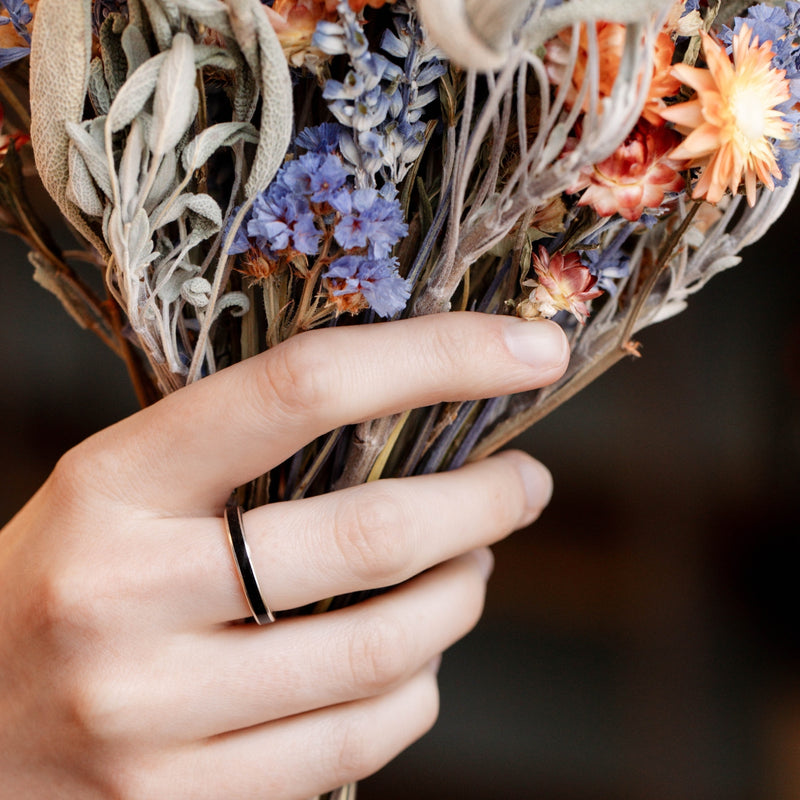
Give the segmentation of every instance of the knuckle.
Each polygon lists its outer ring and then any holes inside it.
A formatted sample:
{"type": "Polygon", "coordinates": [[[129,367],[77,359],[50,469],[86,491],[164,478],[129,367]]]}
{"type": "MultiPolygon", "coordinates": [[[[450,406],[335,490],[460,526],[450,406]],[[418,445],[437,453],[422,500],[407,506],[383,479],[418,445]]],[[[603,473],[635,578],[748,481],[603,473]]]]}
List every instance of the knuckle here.
{"type": "Polygon", "coordinates": [[[368,695],[380,694],[395,683],[406,673],[411,643],[406,631],[396,622],[385,616],[376,615],[367,622],[359,625],[350,641],[348,659],[349,667],[355,686],[368,695]]]}
{"type": "Polygon", "coordinates": [[[258,373],[256,383],[259,405],[263,408],[276,408],[287,416],[294,417],[303,412],[324,407],[336,393],[331,387],[330,357],[323,358],[319,348],[309,346],[302,336],[287,341],[272,351],[266,362],[266,368],[258,373]]]}
{"type": "Polygon", "coordinates": [[[335,760],[333,767],[338,776],[339,781],[348,782],[365,778],[377,771],[383,764],[375,743],[375,737],[371,735],[370,726],[366,714],[360,713],[353,713],[350,718],[334,730],[335,743],[332,749],[335,760]]]}
{"type": "Polygon", "coordinates": [[[145,800],[156,797],[163,796],[163,777],[155,774],[153,769],[149,765],[132,763],[127,760],[117,760],[112,767],[105,771],[102,781],[103,795],[111,800],[145,800]]]}
{"type": "Polygon", "coordinates": [[[91,459],[88,454],[86,445],[82,444],[72,448],[62,455],[57,462],[46,483],[48,490],[56,496],[62,507],[71,508],[74,504],[75,498],[82,496],[91,486],[96,477],[96,471],[91,459]]]}
{"type": "Polygon", "coordinates": [[[86,576],[68,568],[63,568],[56,573],[44,575],[39,579],[35,599],[35,616],[41,628],[59,637],[74,637],[77,631],[83,638],[98,627],[98,604],[86,576]]]}
{"type": "Polygon", "coordinates": [[[108,746],[112,742],[124,738],[123,726],[127,717],[119,686],[109,683],[106,670],[96,663],[83,663],[79,669],[73,668],[72,678],[64,681],[63,696],[65,711],[71,727],[77,734],[80,740],[91,742],[95,750],[99,745],[108,746]]]}
{"type": "Polygon", "coordinates": [[[391,582],[410,560],[408,531],[412,523],[404,506],[390,491],[372,489],[350,502],[343,503],[334,522],[334,540],[342,561],[357,579],[370,582],[373,587],[377,583],[391,582]]]}

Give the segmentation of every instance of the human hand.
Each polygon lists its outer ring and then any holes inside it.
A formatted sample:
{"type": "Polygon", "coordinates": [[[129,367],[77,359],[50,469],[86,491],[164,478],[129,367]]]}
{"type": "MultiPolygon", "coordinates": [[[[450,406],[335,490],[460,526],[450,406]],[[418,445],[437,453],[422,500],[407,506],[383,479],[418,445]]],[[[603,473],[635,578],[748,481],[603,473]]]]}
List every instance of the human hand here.
{"type": "Polygon", "coordinates": [[[523,453],[506,453],[446,474],[382,481],[300,501],[269,505],[245,513],[245,525],[254,565],[270,606],[279,612],[338,594],[402,584],[359,605],[322,615],[286,618],[266,627],[230,624],[250,615],[224,531],[222,511],[231,490],[280,463],[311,439],[338,426],[437,402],[481,398],[533,388],[554,381],[565,369],[568,350],[563,334],[553,323],[454,313],[397,322],[310,332],[189,387],[90,438],[66,454],[41,489],[0,534],[0,798],[134,798],[272,800],[306,798],[371,774],[429,729],[437,715],[436,657],[474,626],[481,612],[491,558],[486,546],[534,520],[550,497],[548,472],[523,453]]]}

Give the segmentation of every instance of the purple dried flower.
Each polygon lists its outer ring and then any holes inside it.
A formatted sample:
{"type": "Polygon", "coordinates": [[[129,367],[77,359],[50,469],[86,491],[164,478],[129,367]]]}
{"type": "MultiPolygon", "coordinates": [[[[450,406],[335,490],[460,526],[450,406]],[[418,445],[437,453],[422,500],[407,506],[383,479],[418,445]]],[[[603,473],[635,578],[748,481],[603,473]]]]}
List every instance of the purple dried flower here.
{"type": "Polygon", "coordinates": [[[335,239],[345,250],[368,247],[370,257],[377,259],[386,259],[396,243],[407,234],[408,228],[403,219],[402,210],[396,198],[389,199],[374,189],[360,189],[350,193],[340,193],[333,201],[334,208],[343,216],[335,229],[335,239]]]}
{"type": "Polygon", "coordinates": [[[333,262],[324,277],[328,283],[331,300],[340,312],[345,311],[354,313],[366,307],[373,309],[378,316],[385,318],[391,317],[403,310],[410,296],[410,288],[407,280],[397,273],[397,259],[368,259],[360,256],[346,255],[333,262]]]}

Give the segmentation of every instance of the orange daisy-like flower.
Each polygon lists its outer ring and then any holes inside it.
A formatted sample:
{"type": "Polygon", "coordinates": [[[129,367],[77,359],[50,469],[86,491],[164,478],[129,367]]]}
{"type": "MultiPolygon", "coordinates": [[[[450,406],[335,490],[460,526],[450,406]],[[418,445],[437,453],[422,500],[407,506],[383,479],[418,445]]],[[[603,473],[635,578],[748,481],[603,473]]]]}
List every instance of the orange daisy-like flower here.
{"type": "Polygon", "coordinates": [[[550,256],[545,247],[540,245],[538,254],[532,254],[532,265],[535,270],[537,279],[523,282],[523,286],[534,288],[529,298],[518,305],[517,312],[524,319],[551,318],[560,310],[567,311],[577,318],[580,323],[584,324],[589,315],[588,302],[604,293],[595,287],[597,279],[581,261],[577,253],[562,254],[556,253],[550,256]]]}
{"type": "MultiPolygon", "coordinates": [[[[654,60],[650,88],[642,114],[651,124],[660,125],[664,122],[658,112],[665,107],[663,98],[673,95],[680,89],[680,81],[671,74],[672,61],[676,45],[666,29],[657,37],[653,53],[654,60]]],[[[619,71],[624,50],[626,35],[625,24],[602,22],[595,23],[596,28],[599,58],[598,83],[598,93],[601,98],[610,96],[619,71]]],[[[560,86],[567,77],[573,29],[566,29],[545,44],[548,76],[553,84],[560,86]]],[[[586,80],[589,61],[589,46],[586,26],[582,24],[577,58],[566,100],[568,106],[572,106],[576,101],[581,88],[586,80]]],[[[590,99],[588,93],[583,102],[582,111],[588,111],[590,99]]]]}
{"type": "Polygon", "coordinates": [[[568,190],[571,194],[586,189],[579,202],[579,206],[592,206],[600,216],[610,216],[617,213],[630,221],[637,221],[647,208],[656,208],[660,206],[667,191],[679,191],[684,185],[684,180],[679,171],[685,164],[668,156],[680,142],[681,137],[676,132],[663,127],[656,127],[641,119],[637,126],[625,142],[607,159],[582,171],[578,182],[568,190]]]}
{"type": "Polygon", "coordinates": [[[705,33],[702,38],[707,70],[677,64],[672,71],[682,82],[696,90],[696,97],[691,101],[674,105],[661,112],[664,119],[674,122],[678,130],[688,136],[672,153],[673,158],[685,159],[704,168],[692,194],[695,199],[704,198],[715,204],[723,197],[726,187],[735,194],[743,179],[748,202],[752,206],[755,202],[757,181],[773,190],[774,178],[782,176],[774,154],[772,140],[786,139],[792,126],[777,107],[790,99],[790,87],[783,71],[770,66],[774,54],[769,41],[759,45],[745,23],[738,34],[733,37],[733,60],[729,58],[722,46],[705,33]]]}

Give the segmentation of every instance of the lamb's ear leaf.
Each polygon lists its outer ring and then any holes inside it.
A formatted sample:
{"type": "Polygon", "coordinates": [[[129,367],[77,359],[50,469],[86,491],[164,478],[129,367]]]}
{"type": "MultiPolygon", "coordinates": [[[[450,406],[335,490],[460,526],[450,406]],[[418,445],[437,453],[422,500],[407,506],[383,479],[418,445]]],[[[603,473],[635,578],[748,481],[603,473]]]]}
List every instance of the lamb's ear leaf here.
{"type": "Polygon", "coordinates": [[[115,133],[130,124],[142,111],[155,90],[162,67],[168,54],[163,52],[151,58],[139,67],[123,85],[112,103],[106,123],[110,128],[111,133],[115,133]]]}
{"type": "Polygon", "coordinates": [[[257,129],[252,124],[241,122],[216,123],[200,132],[184,149],[182,153],[182,164],[185,172],[191,172],[203,166],[207,161],[219,148],[231,145],[237,141],[242,140],[255,143],[259,140],[257,129]]]}
{"type": "Polygon", "coordinates": [[[245,195],[250,200],[268,186],[283,161],[291,140],[293,124],[293,99],[291,77],[285,55],[275,32],[264,13],[260,0],[228,0],[229,16],[233,33],[247,63],[254,75],[262,96],[260,139],[251,169],[245,185],[245,195]]]}
{"type": "Polygon", "coordinates": [[[69,172],[69,137],[65,125],[67,121],[81,123],[88,86],[92,46],[91,16],[92,0],[39,0],[32,40],[30,67],[31,137],[38,172],[46,189],[54,199],[64,215],[86,239],[92,243],[104,257],[108,254],[108,248],[77,205],[68,198],[69,172]]]}
{"type": "Polygon", "coordinates": [[[194,43],[188,34],[179,31],[175,36],[157,80],[153,105],[153,122],[148,139],[148,144],[153,156],[160,159],[167,151],[175,147],[191,125],[197,110],[196,75],[194,53],[194,43]]]}

